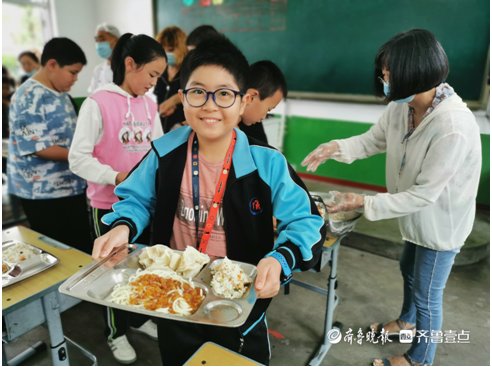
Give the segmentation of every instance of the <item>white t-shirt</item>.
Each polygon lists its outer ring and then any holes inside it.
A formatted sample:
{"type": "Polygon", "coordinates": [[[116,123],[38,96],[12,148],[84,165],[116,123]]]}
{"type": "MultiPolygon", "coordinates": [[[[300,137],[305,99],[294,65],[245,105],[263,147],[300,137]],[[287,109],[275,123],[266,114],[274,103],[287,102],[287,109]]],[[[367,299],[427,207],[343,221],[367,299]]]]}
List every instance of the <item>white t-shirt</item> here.
{"type": "Polygon", "coordinates": [[[113,81],[113,73],[110,65],[106,59],[102,63],[97,65],[94,70],[93,73],[89,88],[88,89],[89,94],[93,93],[98,88],[113,81]]]}

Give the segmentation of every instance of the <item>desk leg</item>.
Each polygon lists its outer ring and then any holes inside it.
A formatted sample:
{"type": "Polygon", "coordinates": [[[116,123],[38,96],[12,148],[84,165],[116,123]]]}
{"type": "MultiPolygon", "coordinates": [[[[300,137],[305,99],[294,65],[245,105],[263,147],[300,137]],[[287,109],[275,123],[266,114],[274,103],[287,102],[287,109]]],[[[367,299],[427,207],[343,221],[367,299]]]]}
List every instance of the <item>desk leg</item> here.
{"type": "Polygon", "coordinates": [[[327,353],[332,345],[330,341],[329,333],[333,328],[333,316],[334,310],[338,302],[336,297],[335,290],[337,275],[337,265],[340,242],[333,246],[331,256],[331,267],[327,287],[328,290],[327,294],[325,316],[325,322],[323,336],[323,340],[318,349],[314,357],[307,363],[311,366],[320,366],[327,353]]]}
{"type": "Polygon", "coordinates": [[[52,361],[54,365],[64,365],[68,366],[69,364],[68,352],[66,343],[63,332],[60,315],[60,305],[57,293],[56,291],[43,296],[42,300],[47,324],[50,337],[50,342],[52,361]]]}

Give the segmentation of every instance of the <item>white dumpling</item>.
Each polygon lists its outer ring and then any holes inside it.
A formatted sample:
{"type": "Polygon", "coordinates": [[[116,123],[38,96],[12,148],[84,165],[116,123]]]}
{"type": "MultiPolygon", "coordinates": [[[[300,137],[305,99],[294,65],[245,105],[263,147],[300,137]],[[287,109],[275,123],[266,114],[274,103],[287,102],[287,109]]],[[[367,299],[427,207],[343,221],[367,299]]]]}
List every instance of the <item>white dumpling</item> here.
{"type": "Polygon", "coordinates": [[[172,269],[175,270],[179,267],[179,264],[181,260],[181,254],[173,251],[170,253],[170,261],[168,266],[172,269]]]}

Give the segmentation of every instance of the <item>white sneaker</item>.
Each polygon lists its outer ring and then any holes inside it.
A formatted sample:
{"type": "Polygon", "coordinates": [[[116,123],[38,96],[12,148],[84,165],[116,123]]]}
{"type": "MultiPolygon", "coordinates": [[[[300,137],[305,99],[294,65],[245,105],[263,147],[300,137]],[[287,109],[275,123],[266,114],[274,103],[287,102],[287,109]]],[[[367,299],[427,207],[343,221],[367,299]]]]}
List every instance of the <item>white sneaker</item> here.
{"type": "Polygon", "coordinates": [[[129,342],[125,334],[119,337],[111,340],[108,340],[108,344],[112,352],[115,359],[119,362],[123,364],[130,364],[136,361],[137,357],[136,353],[134,349],[129,342]]]}
{"type": "Polygon", "coordinates": [[[144,324],[137,328],[133,327],[131,327],[132,330],[136,332],[142,333],[154,340],[158,340],[157,325],[151,320],[147,320],[144,324]]]}

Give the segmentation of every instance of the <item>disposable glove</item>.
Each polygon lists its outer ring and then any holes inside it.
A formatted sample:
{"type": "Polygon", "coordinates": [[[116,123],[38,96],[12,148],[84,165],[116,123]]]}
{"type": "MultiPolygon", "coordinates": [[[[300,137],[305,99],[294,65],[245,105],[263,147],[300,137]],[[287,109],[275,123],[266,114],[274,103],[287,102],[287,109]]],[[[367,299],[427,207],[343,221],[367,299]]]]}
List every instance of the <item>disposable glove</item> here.
{"type": "Polygon", "coordinates": [[[303,167],[307,166],[307,171],[315,172],[318,167],[329,159],[335,154],[339,152],[339,147],[338,143],[334,141],[329,141],[331,142],[324,143],[320,145],[314,150],[305,157],[301,164],[303,167]]]}
{"type": "Polygon", "coordinates": [[[334,191],[334,200],[330,202],[326,203],[327,209],[329,213],[335,213],[345,211],[350,211],[359,209],[364,206],[364,195],[353,193],[338,192],[334,191]]]}

